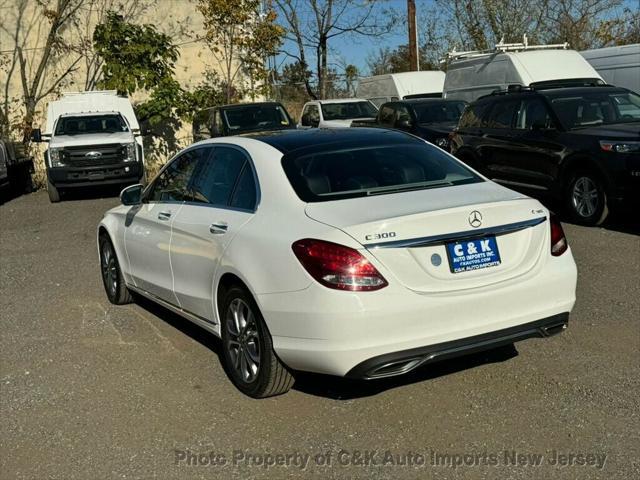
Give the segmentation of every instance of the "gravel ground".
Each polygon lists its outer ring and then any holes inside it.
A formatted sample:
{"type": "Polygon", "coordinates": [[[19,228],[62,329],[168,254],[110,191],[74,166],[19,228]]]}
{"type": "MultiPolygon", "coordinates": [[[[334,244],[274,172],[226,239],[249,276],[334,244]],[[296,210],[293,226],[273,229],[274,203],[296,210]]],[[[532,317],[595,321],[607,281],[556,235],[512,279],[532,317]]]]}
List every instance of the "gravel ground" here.
{"type": "Polygon", "coordinates": [[[303,375],[289,395],[260,401],[252,400],[236,391],[221,369],[217,338],[149,302],[116,308],[107,302],[100,281],[94,233],[103,212],[118,202],[116,198],[73,199],[51,206],[44,192],[13,199],[0,206],[0,477],[4,479],[177,478],[283,478],[305,476],[321,478],[445,478],[640,479],[640,238],[637,228],[623,223],[603,228],[565,227],[579,268],[578,299],[567,332],[545,340],[533,339],[506,349],[435,365],[410,376],[368,384],[315,375],[303,375]]]}

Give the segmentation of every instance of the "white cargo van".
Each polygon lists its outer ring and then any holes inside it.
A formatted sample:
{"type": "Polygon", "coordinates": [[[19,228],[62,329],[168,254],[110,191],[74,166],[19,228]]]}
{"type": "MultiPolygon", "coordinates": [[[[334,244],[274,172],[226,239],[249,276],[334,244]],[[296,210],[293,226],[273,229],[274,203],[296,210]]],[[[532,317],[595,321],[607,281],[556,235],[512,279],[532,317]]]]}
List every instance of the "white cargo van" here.
{"type": "Polygon", "coordinates": [[[570,86],[597,85],[605,83],[593,67],[577,52],[568,48],[568,44],[533,46],[528,45],[525,38],[524,43],[515,43],[507,44],[500,42],[494,49],[486,51],[450,52],[443,61],[448,63],[443,96],[448,99],[462,100],[471,102],[482,96],[497,90],[505,90],[510,85],[535,86],[570,86]]]}
{"type": "Polygon", "coordinates": [[[123,186],[138,183],[144,179],[143,147],[140,127],[129,99],[117,95],[116,91],[87,91],[89,92],[65,93],[60,100],[50,102],[48,106],[45,131],[33,130],[33,141],[49,141],[45,156],[49,198],[51,202],[59,201],[61,192],[70,188],[110,184],[123,186]]]}
{"type": "Polygon", "coordinates": [[[359,79],[356,94],[358,98],[368,99],[378,107],[386,102],[405,99],[416,98],[438,98],[442,96],[444,82],[445,80],[445,73],[441,71],[415,71],[372,76],[359,79]]]}
{"type": "Polygon", "coordinates": [[[636,93],[640,93],[640,44],[633,44],[631,45],[619,46],[589,50],[581,52],[582,56],[589,62],[608,84],[626,88],[636,93]]]}

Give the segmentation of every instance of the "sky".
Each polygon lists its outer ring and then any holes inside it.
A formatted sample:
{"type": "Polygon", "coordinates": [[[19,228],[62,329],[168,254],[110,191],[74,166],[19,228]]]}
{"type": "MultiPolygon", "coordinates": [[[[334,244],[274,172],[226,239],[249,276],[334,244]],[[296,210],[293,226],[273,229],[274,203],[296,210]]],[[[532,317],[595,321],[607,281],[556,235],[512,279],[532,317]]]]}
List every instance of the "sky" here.
{"type": "MultiPolygon", "coordinates": [[[[378,50],[382,46],[387,46],[393,49],[408,42],[407,21],[401,21],[392,33],[380,39],[353,35],[342,35],[330,41],[330,51],[329,60],[334,68],[341,72],[346,64],[354,64],[362,74],[368,74],[367,57],[378,50]]],[[[376,0],[375,11],[381,12],[385,9],[392,8],[398,13],[406,17],[407,0],[376,0]]],[[[420,31],[420,14],[437,5],[435,0],[415,0],[418,22],[418,34],[420,31]]],[[[639,0],[623,0],[623,6],[633,9],[638,8],[639,0]]],[[[291,62],[291,58],[281,55],[277,60],[279,71],[283,64],[291,62]]],[[[294,44],[286,45],[293,52],[297,50],[294,44]]],[[[315,58],[308,58],[309,63],[315,62],[315,58]]],[[[304,15],[304,12],[298,12],[298,15],[304,15]]]]}

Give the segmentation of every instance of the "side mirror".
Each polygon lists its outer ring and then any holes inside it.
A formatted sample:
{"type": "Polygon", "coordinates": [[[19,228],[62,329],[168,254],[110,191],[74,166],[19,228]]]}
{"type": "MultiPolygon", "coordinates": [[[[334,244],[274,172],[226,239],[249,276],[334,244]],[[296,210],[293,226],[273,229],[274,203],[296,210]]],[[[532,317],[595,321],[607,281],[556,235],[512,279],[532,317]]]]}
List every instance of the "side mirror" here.
{"type": "Polygon", "coordinates": [[[222,136],[221,130],[219,126],[215,125],[214,124],[211,128],[211,137],[215,137],[222,136]]]}
{"type": "Polygon", "coordinates": [[[152,134],[152,129],[148,126],[144,126],[146,127],[141,128],[140,132],[142,136],[147,136],[152,134]]]}
{"type": "Polygon", "coordinates": [[[33,142],[40,143],[42,142],[42,137],[41,130],[40,128],[36,128],[31,130],[31,139],[33,142]]]}
{"type": "Polygon", "coordinates": [[[120,194],[120,200],[122,204],[126,206],[137,205],[142,202],[142,193],[144,188],[142,184],[135,184],[137,185],[132,185],[123,189],[120,194]]]}
{"type": "Polygon", "coordinates": [[[304,114],[301,118],[301,126],[310,126],[311,124],[310,119],[309,121],[309,116],[308,114],[304,114]]]}
{"type": "Polygon", "coordinates": [[[315,118],[310,120],[310,125],[315,128],[319,127],[320,120],[315,118]]]}

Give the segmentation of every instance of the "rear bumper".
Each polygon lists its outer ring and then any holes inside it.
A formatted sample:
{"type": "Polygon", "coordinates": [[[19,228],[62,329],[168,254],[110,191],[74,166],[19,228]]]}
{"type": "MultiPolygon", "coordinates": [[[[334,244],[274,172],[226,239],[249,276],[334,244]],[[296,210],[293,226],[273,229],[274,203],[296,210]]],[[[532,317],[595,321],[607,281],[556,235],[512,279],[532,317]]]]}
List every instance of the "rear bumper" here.
{"type": "Polygon", "coordinates": [[[81,187],[93,185],[123,184],[130,183],[136,183],[143,177],[143,165],[138,161],[113,164],[77,167],[64,167],[48,168],[47,173],[49,181],[56,187],[81,187]]]}
{"type": "Polygon", "coordinates": [[[534,337],[544,338],[557,334],[565,330],[568,325],[569,312],[565,312],[540,320],[488,333],[466,338],[378,356],[364,361],[352,368],[345,376],[350,378],[365,379],[372,379],[400,375],[411,371],[423,365],[482,351],[534,337]]]}
{"type": "Polygon", "coordinates": [[[488,342],[486,348],[535,336],[542,336],[558,323],[564,323],[575,302],[577,272],[570,250],[559,257],[549,257],[544,264],[525,275],[492,286],[446,293],[423,294],[412,291],[400,285],[385,273],[390,285],[376,292],[347,292],[330,290],[314,282],[308,288],[295,292],[256,295],[256,299],[271,333],[274,349],[284,363],[293,369],[342,376],[371,376],[371,371],[396,359],[416,360],[416,364],[392,374],[405,373],[420,364],[450,357],[459,349],[461,355],[484,347],[483,342],[488,342]]]}

